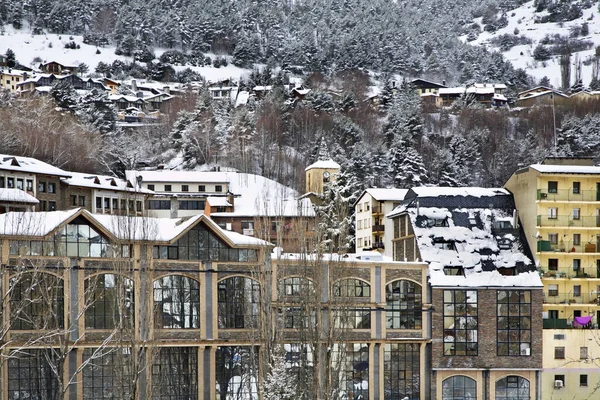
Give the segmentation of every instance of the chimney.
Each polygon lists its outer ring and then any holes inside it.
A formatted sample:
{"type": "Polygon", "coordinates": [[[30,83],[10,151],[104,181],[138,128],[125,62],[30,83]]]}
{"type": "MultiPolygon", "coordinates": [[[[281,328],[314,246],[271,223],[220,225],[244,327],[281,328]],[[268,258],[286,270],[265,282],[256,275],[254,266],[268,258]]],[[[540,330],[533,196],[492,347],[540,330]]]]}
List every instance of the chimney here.
{"type": "Polygon", "coordinates": [[[170,87],[168,86],[164,86],[163,90],[165,94],[170,94],[170,87]]]}
{"type": "Polygon", "coordinates": [[[143,93],[142,91],[138,91],[137,93],[136,91],[136,97],[142,99],[143,97],[143,93]]]}
{"type": "Polygon", "coordinates": [[[444,86],[446,86],[446,82],[444,79],[442,82],[443,87],[444,86]]]}
{"type": "Polygon", "coordinates": [[[23,72],[22,77],[23,75],[23,80],[27,80],[28,79],[28,75],[27,72],[23,72]]]}
{"type": "Polygon", "coordinates": [[[133,92],[137,92],[137,83],[135,79],[132,79],[131,82],[131,89],[133,92]]]}

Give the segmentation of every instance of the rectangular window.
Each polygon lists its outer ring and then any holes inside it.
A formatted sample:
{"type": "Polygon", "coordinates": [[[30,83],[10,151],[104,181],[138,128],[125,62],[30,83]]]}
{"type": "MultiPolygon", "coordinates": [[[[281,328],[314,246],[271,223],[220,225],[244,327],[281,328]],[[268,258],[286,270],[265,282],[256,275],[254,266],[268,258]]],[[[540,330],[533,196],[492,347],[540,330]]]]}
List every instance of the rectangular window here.
{"type": "Polygon", "coordinates": [[[136,202],[136,211],[141,212],[143,207],[142,206],[142,201],[138,200],[136,202]]]}
{"type": "Polygon", "coordinates": [[[14,188],[15,186],[15,179],[12,177],[8,177],[7,180],[7,188],[14,188]]]}
{"type": "Polygon", "coordinates": [[[110,203],[111,205],[110,200],[112,199],[108,198],[104,198],[104,208],[106,209],[110,209],[110,203]]]}
{"type": "Polygon", "coordinates": [[[554,358],[557,359],[565,359],[565,347],[555,347],[554,350],[554,358]]]}
{"type": "MultiPolygon", "coordinates": [[[[549,319],[558,319],[558,310],[550,310],[548,311],[549,315],[549,319]]],[[[565,335],[563,334],[557,334],[553,336],[555,340],[565,340],[565,335]]]]}
{"type": "Polygon", "coordinates": [[[189,190],[189,185],[182,185],[181,187],[181,191],[184,192],[188,192],[189,190]]]}
{"type": "Polygon", "coordinates": [[[119,199],[113,198],[112,201],[112,206],[113,210],[118,210],[119,208],[119,199]]]}
{"type": "Polygon", "coordinates": [[[72,195],[70,196],[71,200],[71,205],[76,206],[77,206],[78,202],[77,204],[77,195],[72,195]]]}
{"type": "Polygon", "coordinates": [[[5,186],[5,178],[2,176],[0,176],[0,188],[4,188],[5,186]]]}
{"type": "Polygon", "coordinates": [[[47,211],[47,201],[43,200],[40,203],[40,210],[43,211],[47,211]]]}
{"type": "Polygon", "coordinates": [[[556,181],[549,181],[548,184],[548,193],[557,193],[558,189],[558,182],[556,181]]]}
{"type": "Polygon", "coordinates": [[[556,386],[556,382],[559,381],[560,381],[563,388],[565,385],[565,376],[563,375],[556,375],[554,376],[555,388],[556,386]]]}
{"type": "Polygon", "coordinates": [[[102,207],[102,197],[96,197],[96,209],[101,209],[102,207]]]}
{"type": "Polygon", "coordinates": [[[573,182],[573,189],[572,187],[573,194],[580,194],[580,182],[573,182]]]}
{"type": "Polygon", "coordinates": [[[554,207],[550,207],[552,208],[548,208],[548,218],[551,219],[557,219],[558,215],[558,208],[554,207]]]}
{"type": "Polygon", "coordinates": [[[164,191],[167,192],[171,192],[172,188],[172,185],[164,185],[164,191]]]}
{"type": "Polygon", "coordinates": [[[553,297],[558,296],[558,285],[554,284],[550,284],[549,286],[548,284],[548,295],[553,297]]]}
{"type": "Polygon", "coordinates": [[[548,239],[552,245],[557,245],[558,243],[558,234],[556,233],[549,233],[548,235],[548,239]]]}
{"type": "Polygon", "coordinates": [[[573,220],[579,220],[580,218],[580,208],[574,208],[573,211],[573,220]]]}
{"type": "Polygon", "coordinates": [[[205,192],[206,190],[206,189],[205,185],[199,185],[198,187],[198,191],[201,192],[205,192]]]}
{"type": "Polygon", "coordinates": [[[48,193],[56,193],[56,184],[54,183],[48,183],[48,193]]]}
{"type": "Polygon", "coordinates": [[[79,206],[84,207],[86,206],[86,196],[79,196],[79,206]]]}
{"type": "Polygon", "coordinates": [[[527,290],[497,290],[497,355],[502,356],[530,356],[531,346],[531,291],[527,290]]]}
{"type": "Polygon", "coordinates": [[[473,290],[444,290],[444,305],[443,309],[444,323],[444,355],[453,356],[460,355],[469,356],[478,354],[478,312],[477,291],[473,290]]]}
{"type": "Polygon", "coordinates": [[[153,184],[148,184],[147,187],[147,189],[154,191],[155,189],[155,185],[153,184]]]}
{"type": "Polygon", "coordinates": [[[16,188],[20,190],[23,190],[24,188],[24,179],[20,178],[17,178],[17,183],[16,188]]]}
{"type": "Polygon", "coordinates": [[[56,202],[54,201],[49,201],[48,204],[48,210],[51,211],[56,211],[56,202]]]}
{"type": "Polygon", "coordinates": [[[46,192],[46,183],[44,182],[39,182],[38,185],[38,192],[46,192]]]}
{"type": "Polygon", "coordinates": [[[148,209],[155,210],[170,210],[171,208],[171,201],[169,200],[150,200],[148,203],[148,209]]]}
{"type": "Polygon", "coordinates": [[[358,220],[357,223],[357,229],[360,230],[362,229],[362,220],[358,220]]]}
{"type": "Polygon", "coordinates": [[[588,357],[588,348],[586,347],[580,347],[580,359],[587,359],[588,357]]]}
{"type": "Polygon", "coordinates": [[[573,288],[573,296],[576,297],[580,297],[581,295],[581,285],[574,285],[573,288]]]}
{"type": "Polygon", "coordinates": [[[574,271],[578,271],[580,269],[581,265],[581,259],[573,259],[573,269],[574,271]]]}
{"type": "Polygon", "coordinates": [[[26,182],[26,191],[32,192],[33,190],[33,180],[29,179],[27,179],[26,182]]]}
{"type": "Polygon", "coordinates": [[[223,190],[222,185],[216,185],[215,188],[215,192],[222,192],[223,190]]]}
{"type": "Polygon", "coordinates": [[[581,243],[581,235],[579,234],[573,234],[573,245],[580,245],[581,243]]]}
{"type": "Polygon", "coordinates": [[[588,385],[588,375],[583,374],[581,375],[580,376],[580,386],[585,387],[589,386],[588,385]]]}
{"type": "Polygon", "coordinates": [[[551,271],[556,271],[558,270],[559,260],[557,259],[548,259],[548,269],[551,271]]]}

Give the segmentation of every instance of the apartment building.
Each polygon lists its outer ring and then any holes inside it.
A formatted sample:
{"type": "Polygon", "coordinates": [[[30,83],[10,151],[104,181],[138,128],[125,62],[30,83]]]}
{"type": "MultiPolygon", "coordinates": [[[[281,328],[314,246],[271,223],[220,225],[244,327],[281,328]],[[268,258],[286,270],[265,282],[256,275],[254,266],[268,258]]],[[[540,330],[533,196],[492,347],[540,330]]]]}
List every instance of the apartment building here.
{"type": "Polygon", "coordinates": [[[0,364],[0,399],[43,398],[101,399],[106,398],[205,399],[258,399],[268,378],[266,363],[272,355],[283,366],[276,378],[294,384],[299,398],[311,398],[317,390],[327,390],[350,399],[428,399],[429,377],[426,347],[430,341],[428,311],[422,307],[431,302],[427,289],[426,263],[367,261],[353,255],[326,257],[312,255],[271,253],[272,245],[259,239],[224,230],[205,215],[180,218],[162,218],[93,214],[83,208],[65,211],[24,213],[13,212],[0,215],[0,267],[2,271],[2,331],[5,343],[1,350],[5,362],[0,364]],[[314,378],[324,385],[316,390],[314,378]]]}
{"type": "Polygon", "coordinates": [[[436,400],[457,399],[481,399],[514,400],[539,398],[540,392],[543,352],[541,335],[543,287],[532,256],[520,226],[512,196],[503,189],[422,187],[415,187],[408,191],[403,202],[389,215],[394,224],[394,260],[421,261],[427,263],[431,303],[424,305],[431,323],[431,346],[427,352],[431,359],[431,398],[436,400]]]}
{"type": "Polygon", "coordinates": [[[370,188],[363,191],[354,204],[355,212],[356,246],[357,249],[377,249],[385,255],[391,257],[392,255],[392,242],[393,222],[385,216],[389,213],[403,200],[407,190],[403,189],[370,188]]]}
{"type": "Polygon", "coordinates": [[[600,316],[600,168],[594,165],[592,158],[545,158],[542,163],[530,165],[515,172],[504,186],[513,193],[527,239],[534,253],[539,272],[544,284],[544,298],[543,302],[545,353],[543,388],[544,398],[563,398],[586,399],[595,388],[592,378],[597,383],[598,379],[591,356],[580,357],[580,348],[587,347],[590,355],[599,352],[590,341],[585,346],[584,336],[598,336],[598,323],[600,316]],[[590,333],[580,333],[580,329],[591,329],[590,333]]]}

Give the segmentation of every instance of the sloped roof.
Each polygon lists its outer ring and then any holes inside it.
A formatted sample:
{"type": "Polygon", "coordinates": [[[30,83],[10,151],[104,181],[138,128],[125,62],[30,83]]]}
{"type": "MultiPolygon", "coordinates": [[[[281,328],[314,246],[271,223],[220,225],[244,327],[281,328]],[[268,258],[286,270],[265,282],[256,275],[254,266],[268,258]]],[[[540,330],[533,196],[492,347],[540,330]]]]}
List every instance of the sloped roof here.
{"type": "Polygon", "coordinates": [[[139,175],[143,182],[149,183],[158,182],[175,183],[179,182],[196,183],[229,183],[227,172],[197,171],[165,170],[153,170],[149,171],[143,170],[134,171],[130,170],[126,172],[126,177],[131,181],[135,181],[139,175]]]}
{"type": "Polygon", "coordinates": [[[67,211],[37,212],[11,212],[0,215],[0,235],[19,237],[45,237],[51,233],[60,226],[76,216],[80,212],[79,208],[67,211]]]}
{"type": "Polygon", "coordinates": [[[38,204],[39,200],[33,196],[30,195],[24,191],[20,189],[12,188],[0,188],[0,202],[20,203],[31,204],[38,204]]]}
{"type": "Polygon", "coordinates": [[[332,159],[331,158],[327,160],[319,160],[316,162],[306,167],[305,171],[308,171],[309,169],[313,169],[317,168],[322,169],[340,169],[340,165],[332,159]]]}
{"type": "Polygon", "coordinates": [[[0,155],[0,170],[8,170],[12,171],[47,175],[65,177],[69,177],[70,173],[54,166],[34,158],[1,154],[0,155]]]}
{"type": "Polygon", "coordinates": [[[70,186],[84,187],[108,190],[123,191],[134,193],[153,194],[154,191],[138,187],[129,181],[110,176],[80,173],[76,172],[68,172],[71,176],[67,178],[63,178],[60,180],[70,186]]]}
{"type": "Polygon", "coordinates": [[[407,199],[394,211],[395,215],[404,214],[409,216],[421,256],[429,265],[429,274],[431,286],[444,287],[476,287],[480,286],[493,287],[543,287],[532,256],[520,225],[514,226],[515,208],[512,195],[503,189],[463,188],[416,188],[407,194],[407,199]],[[459,275],[446,275],[443,267],[461,267],[464,273],[459,275]],[[517,275],[507,276],[500,274],[503,268],[516,268],[517,275]],[[420,195],[415,192],[427,193],[420,195]]]}

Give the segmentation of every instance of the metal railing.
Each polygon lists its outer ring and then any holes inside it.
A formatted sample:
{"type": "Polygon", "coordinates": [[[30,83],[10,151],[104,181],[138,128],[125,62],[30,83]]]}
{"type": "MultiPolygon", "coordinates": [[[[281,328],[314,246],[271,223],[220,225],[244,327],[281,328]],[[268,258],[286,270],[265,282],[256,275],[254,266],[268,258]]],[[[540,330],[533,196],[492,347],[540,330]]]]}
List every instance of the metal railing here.
{"type": "Polygon", "coordinates": [[[557,244],[553,244],[549,241],[545,240],[539,240],[537,246],[537,252],[555,252],[578,253],[596,253],[600,252],[600,243],[592,243],[576,244],[572,241],[561,241],[557,244]]]}
{"type": "Polygon", "coordinates": [[[566,227],[564,228],[572,227],[600,227],[600,216],[581,216],[577,218],[574,218],[573,215],[558,215],[554,216],[542,215],[537,215],[537,227],[566,227]]]}
{"type": "Polygon", "coordinates": [[[590,292],[583,292],[578,294],[573,292],[561,292],[549,290],[550,291],[544,291],[544,303],[549,304],[589,304],[600,305],[600,296],[598,293],[590,292]]]}
{"type": "Polygon", "coordinates": [[[572,265],[568,265],[554,270],[546,266],[541,266],[540,269],[544,278],[569,278],[567,279],[576,278],[598,278],[597,270],[596,266],[588,266],[584,268],[580,267],[574,270],[572,265]]]}
{"type": "Polygon", "coordinates": [[[537,189],[537,200],[558,201],[573,201],[577,202],[588,201],[600,201],[600,192],[593,190],[581,190],[574,193],[572,189],[560,189],[553,191],[549,191],[546,189],[537,189]]]}

